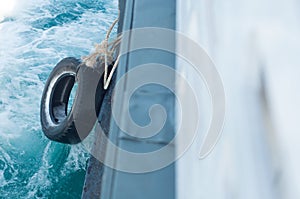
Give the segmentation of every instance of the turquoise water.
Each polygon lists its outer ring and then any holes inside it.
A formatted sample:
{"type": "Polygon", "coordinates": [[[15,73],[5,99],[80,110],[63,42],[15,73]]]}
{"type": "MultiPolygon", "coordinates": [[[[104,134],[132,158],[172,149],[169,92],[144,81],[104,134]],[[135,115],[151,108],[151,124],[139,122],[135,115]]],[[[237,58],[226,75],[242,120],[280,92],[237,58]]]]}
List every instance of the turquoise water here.
{"type": "Polygon", "coordinates": [[[18,4],[13,13],[0,22],[0,153],[0,198],[80,198],[85,174],[86,163],[89,156],[82,145],[69,146],[52,142],[45,138],[41,130],[39,116],[40,97],[46,80],[52,69],[59,60],[68,56],[80,57],[89,53],[92,49],[94,44],[104,38],[106,30],[117,15],[117,2],[106,0],[102,1],[88,0],[32,0],[18,4]]]}

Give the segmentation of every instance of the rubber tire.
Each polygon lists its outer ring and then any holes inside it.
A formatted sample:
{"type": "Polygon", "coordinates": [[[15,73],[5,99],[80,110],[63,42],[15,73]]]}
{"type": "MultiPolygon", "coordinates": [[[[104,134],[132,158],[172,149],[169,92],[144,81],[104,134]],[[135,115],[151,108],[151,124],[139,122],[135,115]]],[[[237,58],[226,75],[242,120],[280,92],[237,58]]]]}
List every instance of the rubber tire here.
{"type": "Polygon", "coordinates": [[[68,144],[76,144],[81,142],[85,138],[86,138],[92,129],[97,119],[104,96],[105,92],[103,88],[103,77],[100,78],[101,72],[82,64],[75,58],[70,57],[62,60],[57,64],[51,73],[45,85],[41,101],[40,115],[41,121],[42,129],[46,137],[53,141],[68,144]],[[76,81],[78,85],[74,101],[71,110],[67,113],[68,102],[70,93],[76,81]]]}

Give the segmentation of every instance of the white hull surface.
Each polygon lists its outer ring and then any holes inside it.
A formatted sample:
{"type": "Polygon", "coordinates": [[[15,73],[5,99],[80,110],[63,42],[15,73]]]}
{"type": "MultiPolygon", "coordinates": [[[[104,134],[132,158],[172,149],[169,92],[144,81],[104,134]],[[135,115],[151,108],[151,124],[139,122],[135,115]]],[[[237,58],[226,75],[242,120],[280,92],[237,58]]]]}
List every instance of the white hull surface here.
{"type": "Polygon", "coordinates": [[[182,60],[178,60],[177,65],[179,72],[189,79],[199,89],[197,93],[202,100],[199,105],[202,117],[198,138],[184,156],[176,164],[177,199],[187,198],[192,199],[206,198],[221,199],[251,199],[255,198],[272,199],[280,198],[287,199],[300,198],[300,161],[298,153],[300,149],[299,140],[299,132],[300,128],[298,124],[300,107],[299,77],[300,73],[299,62],[300,43],[299,34],[299,2],[290,0],[286,1],[256,0],[252,1],[240,0],[221,1],[209,0],[178,0],[177,5],[177,29],[201,45],[208,53],[214,61],[223,81],[226,95],[226,120],[222,136],[212,153],[202,161],[198,157],[200,147],[203,140],[203,134],[208,127],[211,115],[210,99],[205,85],[201,80],[193,79],[192,72],[182,60]]]}

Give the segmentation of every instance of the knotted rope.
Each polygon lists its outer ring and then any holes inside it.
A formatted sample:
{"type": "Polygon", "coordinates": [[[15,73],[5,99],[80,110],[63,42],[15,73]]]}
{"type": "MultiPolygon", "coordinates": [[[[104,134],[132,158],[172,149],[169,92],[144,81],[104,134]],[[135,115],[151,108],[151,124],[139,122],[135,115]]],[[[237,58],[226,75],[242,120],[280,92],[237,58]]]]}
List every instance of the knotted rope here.
{"type": "Polygon", "coordinates": [[[96,44],[94,52],[89,55],[82,58],[83,62],[89,67],[95,67],[96,65],[97,60],[104,62],[104,89],[106,90],[108,87],[119,62],[120,56],[121,55],[118,55],[109,74],[108,73],[108,66],[112,64],[114,60],[114,55],[121,42],[121,36],[119,36],[114,40],[111,42],[109,42],[109,38],[112,31],[114,27],[117,23],[119,20],[119,16],[112,24],[108,30],[105,38],[100,44],[96,44]]]}

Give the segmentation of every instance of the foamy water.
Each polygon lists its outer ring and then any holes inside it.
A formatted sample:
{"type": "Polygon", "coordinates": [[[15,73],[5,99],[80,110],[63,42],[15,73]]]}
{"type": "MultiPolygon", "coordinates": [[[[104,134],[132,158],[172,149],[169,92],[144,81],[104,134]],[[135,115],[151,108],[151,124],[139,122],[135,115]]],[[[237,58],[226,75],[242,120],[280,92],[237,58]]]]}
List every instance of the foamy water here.
{"type": "Polygon", "coordinates": [[[89,53],[95,44],[103,39],[106,31],[110,24],[117,17],[117,1],[71,0],[63,1],[49,0],[30,0],[25,3],[21,1],[4,17],[0,18],[0,97],[0,198],[80,198],[84,179],[86,163],[88,156],[82,145],[71,146],[50,142],[43,134],[40,127],[39,110],[41,94],[46,80],[52,69],[58,61],[65,57],[73,56],[79,58],[89,53]]]}

